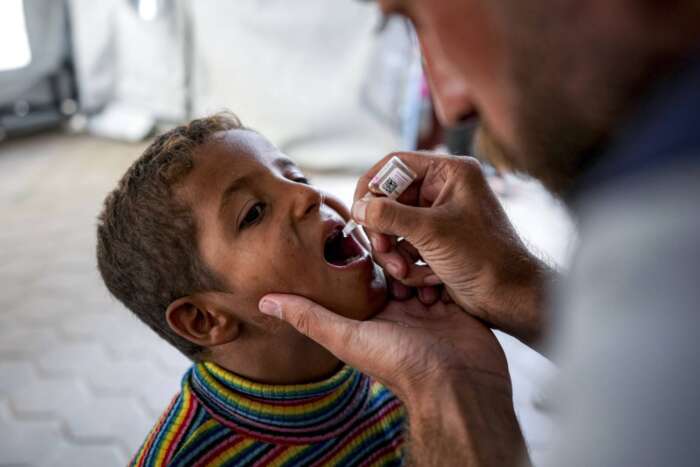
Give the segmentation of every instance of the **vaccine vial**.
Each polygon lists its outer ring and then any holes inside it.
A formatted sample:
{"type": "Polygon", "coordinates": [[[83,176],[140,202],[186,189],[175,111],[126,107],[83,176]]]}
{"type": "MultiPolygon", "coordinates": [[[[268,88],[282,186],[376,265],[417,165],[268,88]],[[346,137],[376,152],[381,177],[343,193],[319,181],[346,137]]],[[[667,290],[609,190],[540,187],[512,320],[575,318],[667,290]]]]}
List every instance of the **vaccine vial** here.
{"type": "Polygon", "coordinates": [[[394,155],[369,182],[368,187],[371,192],[378,195],[383,195],[393,199],[398,198],[416,178],[418,175],[399,158],[394,155]]]}
{"type": "MultiPolygon", "coordinates": [[[[417,174],[398,157],[395,156],[390,159],[370,181],[368,187],[371,193],[380,196],[385,196],[394,199],[398,198],[411,184],[417,178],[417,174]]],[[[343,230],[343,235],[347,237],[358,225],[351,219],[343,230]]]]}

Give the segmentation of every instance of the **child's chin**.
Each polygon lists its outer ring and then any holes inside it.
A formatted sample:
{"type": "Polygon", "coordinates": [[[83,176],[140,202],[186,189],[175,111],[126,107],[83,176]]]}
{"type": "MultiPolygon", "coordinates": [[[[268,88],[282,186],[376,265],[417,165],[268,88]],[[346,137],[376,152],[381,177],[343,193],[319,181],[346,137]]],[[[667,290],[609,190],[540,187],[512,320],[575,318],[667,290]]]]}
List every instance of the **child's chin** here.
{"type": "Polygon", "coordinates": [[[346,303],[341,307],[337,307],[336,311],[340,314],[348,318],[360,321],[369,320],[383,310],[388,300],[388,291],[384,282],[383,286],[370,289],[368,293],[356,295],[354,303],[346,303]]]}
{"type": "Polygon", "coordinates": [[[361,321],[370,319],[383,310],[388,300],[388,291],[386,279],[383,270],[375,264],[368,281],[367,275],[357,282],[345,283],[342,291],[338,290],[338,292],[329,302],[327,308],[333,310],[337,313],[348,318],[361,321]],[[353,290],[355,293],[350,294],[350,298],[344,298],[348,296],[348,290],[353,290]],[[338,303],[339,297],[344,297],[342,303],[338,303]]]}
{"type": "Polygon", "coordinates": [[[387,285],[382,271],[379,269],[381,273],[381,279],[372,284],[367,297],[366,304],[362,309],[362,310],[359,314],[358,320],[366,320],[370,319],[382,311],[385,307],[389,299],[387,285]]]}
{"type": "Polygon", "coordinates": [[[381,297],[381,301],[378,301],[376,305],[369,307],[370,313],[360,320],[368,320],[372,318],[381,312],[385,307],[388,301],[388,295],[385,288],[385,294],[381,297]]]}

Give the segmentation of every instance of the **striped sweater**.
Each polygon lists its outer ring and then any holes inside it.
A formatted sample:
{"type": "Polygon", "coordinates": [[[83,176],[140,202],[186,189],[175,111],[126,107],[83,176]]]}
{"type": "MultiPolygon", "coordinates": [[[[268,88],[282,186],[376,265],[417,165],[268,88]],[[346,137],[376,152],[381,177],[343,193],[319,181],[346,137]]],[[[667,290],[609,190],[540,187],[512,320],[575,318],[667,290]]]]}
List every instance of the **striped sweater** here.
{"type": "Polygon", "coordinates": [[[131,462],[132,466],[292,466],[325,465],[390,466],[403,464],[402,456],[405,416],[401,403],[387,389],[356,370],[347,366],[328,379],[320,382],[300,385],[266,385],[252,382],[231,373],[211,362],[195,364],[184,374],[181,390],[151,431],[131,462]]]}

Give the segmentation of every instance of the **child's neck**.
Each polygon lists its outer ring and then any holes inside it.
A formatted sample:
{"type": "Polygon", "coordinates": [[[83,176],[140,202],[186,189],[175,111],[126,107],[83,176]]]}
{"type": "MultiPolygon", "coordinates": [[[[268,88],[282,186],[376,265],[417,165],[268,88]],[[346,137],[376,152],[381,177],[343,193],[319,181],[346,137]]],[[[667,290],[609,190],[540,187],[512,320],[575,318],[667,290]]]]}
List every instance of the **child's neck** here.
{"type": "Polygon", "coordinates": [[[341,368],[342,362],[324,348],[311,340],[302,336],[294,342],[282,342],[272,339],[264,339],[256,342],[250,341],[244,343],[235,341],[212,350],[209,360],[231,372],[256,382],[271,384],[300,384],[320,381],[329,377],[341,368]]]}

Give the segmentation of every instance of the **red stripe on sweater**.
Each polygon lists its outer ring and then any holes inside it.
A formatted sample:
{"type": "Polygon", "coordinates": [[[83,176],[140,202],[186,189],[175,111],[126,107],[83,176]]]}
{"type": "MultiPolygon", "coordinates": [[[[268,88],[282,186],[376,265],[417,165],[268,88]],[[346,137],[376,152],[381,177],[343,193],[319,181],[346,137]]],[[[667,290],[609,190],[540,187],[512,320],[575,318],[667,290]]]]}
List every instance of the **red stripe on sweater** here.
{"type": "Polygon", "coordinates": [[[285,445],[284,445],[280,445],[275,447],[262,458],[260,460],[256,461],[256,465],[265,466],[269,465],[270,463],[274,461],[290,447],[285,445]]]}
{"type": "Polygon", "coordinates": [[[373,453],[373,454],[363,461],[362,465],[370,465],[374,462],[390,452],[396,449],[398,445],[403,442],[403,436],[399,436],[393,440],[390,444],[379,450],[373,453]]]}

